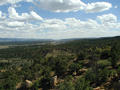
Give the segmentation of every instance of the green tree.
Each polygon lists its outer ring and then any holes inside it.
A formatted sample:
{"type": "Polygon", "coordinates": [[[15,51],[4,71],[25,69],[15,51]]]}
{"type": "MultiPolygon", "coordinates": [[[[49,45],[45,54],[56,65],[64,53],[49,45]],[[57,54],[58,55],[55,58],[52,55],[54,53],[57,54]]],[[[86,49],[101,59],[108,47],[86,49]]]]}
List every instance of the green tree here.
{"type": "Polygon", "coordinates": [[[104,69],[100,70],[97,70],[96,73],[92,70],[90,70],[86,73],[85,78],[85,79],[91,83],[94,83],[95,85],[96,86],[101,85],[104,81],[105,83],[108,77],[109,77],[109,73],[110,73],[108,69],[104,69]]]}
{"type": "Polygon", "coordinates": [[[75,86],[75,90],[93,90],[92,87],[91,87],[89,82],[84,79],[86,78],[79,78],[76,83],[75,86]]]}
{"type": "Polygon", "coordinates": [[[78,63],[74,63],[69,66],[70,72],[75,72],[76,70],[76,73],[79,69],[83,68],[81,67],[83,66],[78,63]]]}
{"type": "Polygon", "coordinates": [[[117,43],[113,45],[111,49],[111,56],[110,60],[113,67],[115,67],[117,63],[117,62],[119,59],[119,48],[117,43]]]}
{"type": "Polygon", "coordinates": [[[67,60],[58,59],[56,63],[55,68],[56,73],[58,76],[62,75],[66,72],[68,68],[68,64],[67,60]]]}
{"type": "Polygon", "coordinates": [[[73,81],[65,81],[59,85],[58,88],[60,90],[75,90],[74,86],[72,82],[73,81]]]}
{"type": "Polygon", "coordinates": [[[15,90],[16,82],[15,81],[10,79],[9,77],[8,79],[6,79],[3,86],[4,90],[15,90]]]}
{"type": "Polygon", "coordinates": [[[105,50],[101,53],[100,58],[103,59],[108,59],[110,56],[110,51],[109,50],[105,50]]]}
{"type": "Polygon", "coordinates": [[[85,53],[81,52],[77,55],[77,60],[84,60],[85,58],[85,53]]]}

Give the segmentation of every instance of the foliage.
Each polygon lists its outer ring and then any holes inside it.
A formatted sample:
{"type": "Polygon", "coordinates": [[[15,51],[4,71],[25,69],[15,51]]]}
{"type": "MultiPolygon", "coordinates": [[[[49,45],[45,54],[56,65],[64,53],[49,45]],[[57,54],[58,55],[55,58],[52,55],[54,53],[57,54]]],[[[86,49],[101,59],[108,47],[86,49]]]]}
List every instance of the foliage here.
{"type": "Polygon", "coordinates": [[[113,67],[115,67],[119,58],[119,45],[116,43],[112,46],[111,51],[111,57],[110,61],[111,61],[113,67]]]}
{"type": "Polygon", "coordinates": [[[71,72],[76,72],[74,71],[78,72],[78,70],[82,68],[82,67],[83,66],[78,63],[72,63],[69,67],[69,68],[71,72]]]}
{"type": "Polygon", "coordinates": [[[110,56],[110,51],[108,50],[104,50],[101,54],[100,59],[108,59],[110,56]]]}
{"type": "Polygon", "coordinates": [[[108,66],[111,66],[111,62],[108,60],[100,60],[96,63],[98,64],[99,68],[103,69],[108,66]]]}
{"type": "Polygon", "coordinates": [[[75,88],[72,82],[70,81],[65,81],[59,85],[58,88],[60,90],[75,90],[75,88]]]}
{"type": "Polygon", "coordinates": [[[84,60],[85,58],[85,53],[81,52],[77,55],[77,60],[84,60]]]}
{"type": "Polygon", "coordinates": [[[110,71],[108,69],[104,69],[102,70],[101,69],[97,70],[96,72],[94,72],[91,70],[90,70],[86,73],[85,78],[86,80],[92,82],[90,83],[95,83],[96,85],[97,86],[105,82],[106,82],[106,81],[109,76],[110,71]]]}
{"type": "MultiPolygon", "coordinates": [[[[25,45],[25,42],[20,44],[22,45],[20,46],[12,46],[8,48],[4,49],[0,49],[0,90],[15,90],[17,84],[23,82],[22,87],[21,85],[22,90],[30,90],[28,89],[34,90],[38,90],[38,88],[43,88],[43,90],[53,89],[57,89],[51,85],[51,77],[52,79],[55,74],[58,78],[58,80],[61,79],[65,81],[63,82],[59,82],[58,85],[60,90],[89,90],[93,89],[90,87],[96,87],[102,85],[111,77],[116,78],[117,74],[119,74],[120,72],[120,67],[118,66],[119,62],[120,54],[120,37],[114,37],[116,38],[111,38],[91,39],[84,39],[68,41],[69,42],[63,41],[59,41],[59,44],[50,44],[40,45],[40,43],[34,42],[31,44],[27,42],[30,45],[25,45]],[[32,82],[33,80],[33,85],[31,88],[27,88],[25,82],[25,80],[29,80],[32,82]],[[72,75],[73,72],[76,72],[76,76],[72,75]],[[83,77],[78,79],[79,75],[80,75],[85,77],[83,77]],[[80,74],[78,71],[83,69],[83,70],[80,74]],[[84,71],[84,69],[84,68],[89,70],[88,71],[84,71]],[[37,43],[36,46],[32,44],[37,43]],[[51,72],[55,72],[52,75],[51,72]]],[[[14,44],[10,43],[8,44],[12,45],[16,45],[14,44]]],[[[3,46],[5,43],[4,44],[1,43],[3,46]]]]}
{"type": "Polygon", "coordinates": [[[79,78],[76,83],[75,86],[75,90],[93,90],[91,86],[90,88],[90,83],[89,82],[84,79],[86,78],[79,78]]]}

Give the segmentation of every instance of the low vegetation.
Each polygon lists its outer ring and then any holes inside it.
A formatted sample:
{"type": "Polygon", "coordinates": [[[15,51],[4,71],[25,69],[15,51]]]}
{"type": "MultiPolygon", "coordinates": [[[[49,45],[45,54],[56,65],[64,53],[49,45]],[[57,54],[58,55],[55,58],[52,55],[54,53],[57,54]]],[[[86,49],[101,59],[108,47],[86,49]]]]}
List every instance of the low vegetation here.
{"type": "Polygon", "coordinates": [[[56,90],[103,90],[101,89],[110,90],[119,90],[120,86],[120,37],[115,37],[113,38],[89,39],[75,40],[64,43],[58,44],[54,44],[36,45],[18,46],[6,48],[1,48],[0,51],[0,90],[51,90],[49,89],[56,90]]]}

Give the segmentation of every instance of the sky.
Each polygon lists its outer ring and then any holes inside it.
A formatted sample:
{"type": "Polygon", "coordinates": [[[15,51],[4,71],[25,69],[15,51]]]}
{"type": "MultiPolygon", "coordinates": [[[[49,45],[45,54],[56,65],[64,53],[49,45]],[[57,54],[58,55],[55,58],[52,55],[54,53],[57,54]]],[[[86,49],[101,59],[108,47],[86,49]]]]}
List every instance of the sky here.
{"type": "Polygon", "coordinates": [[[118,36],[120,35],[120,1],[118,0],[0,0],[0,38],[27,38],[48,39],[59,39],[78,38],[89,38],[118,36]]]}

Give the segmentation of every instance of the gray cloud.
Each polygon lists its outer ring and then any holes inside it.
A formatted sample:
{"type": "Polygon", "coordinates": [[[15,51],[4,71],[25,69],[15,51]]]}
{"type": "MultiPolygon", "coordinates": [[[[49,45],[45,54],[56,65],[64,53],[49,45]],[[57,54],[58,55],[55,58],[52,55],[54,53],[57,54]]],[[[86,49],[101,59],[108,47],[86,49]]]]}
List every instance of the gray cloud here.
{"type": "Polygon", "coordinates": [[[22,1],[26,2],[30,2],[34,4],[40,8],[54,12],[74,12],[78,11],[83,10],[88,13],[103,12],[101,11],[109,10],[112,6],[112,4],[108,2],[97,2],[89,3],[87,4],[80,0],[0,0],[0,5],[3,5],[8,4],[8,3],[13,5],[22,1]]]}
{"type": "Polygon", "coordinates": [[[40,8],[42,8],[46,10],[48,10],[54,12],[73,12],[81,10],[83,10],[88,13],[101,12],[107,10],[109,10],[112,6],[113,5],[107,2],[99,2],[89,3],[87,4],[83,2],[80,0],[35,0],[33,3],[40,8]]]}

